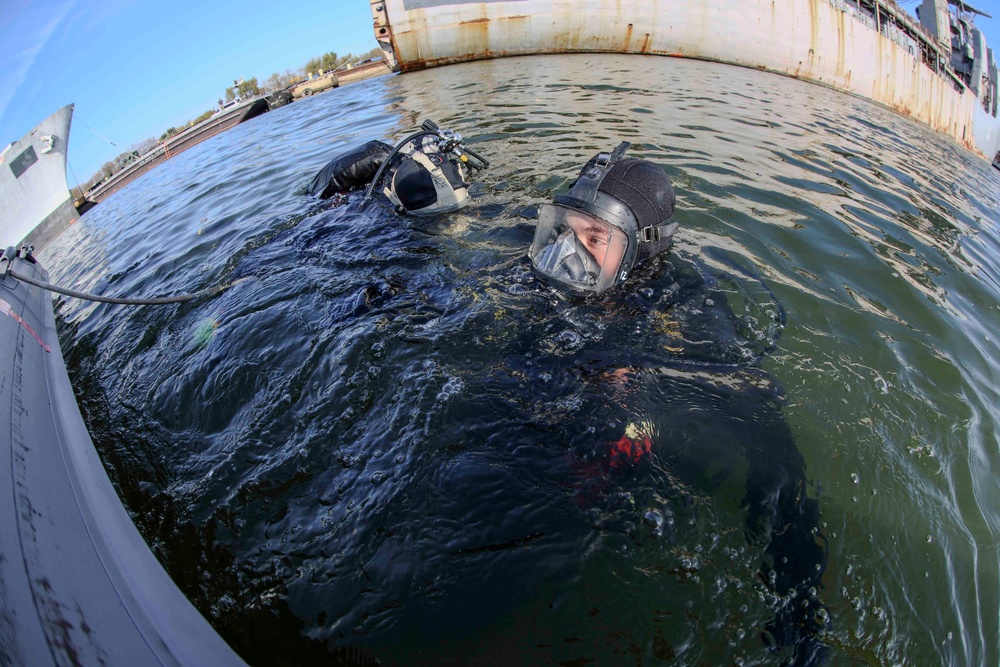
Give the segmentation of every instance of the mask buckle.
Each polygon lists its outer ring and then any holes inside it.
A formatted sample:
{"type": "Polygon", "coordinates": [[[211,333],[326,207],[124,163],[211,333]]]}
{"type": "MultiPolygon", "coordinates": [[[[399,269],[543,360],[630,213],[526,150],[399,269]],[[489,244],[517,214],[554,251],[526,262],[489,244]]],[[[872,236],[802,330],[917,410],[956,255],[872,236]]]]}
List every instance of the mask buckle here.
{"type": "Polygon", "coordinates": [[[624,154],[630,147],[631,143],[627,141],[623,141],[618,145],[610,155],[609,162],[614,162],[622,158],[624,154]]]}
{"type": "Polygon", "coordinates": [[[604,152],[600,152],[596,158],[593,165],[585,176],[591,180],[595,181],[593,188],[596,191],[607,172],[607,168],[612,164],[622,158],[625,153],[631,146],[631,142],[623,141],[610,153],[604,152]]]}

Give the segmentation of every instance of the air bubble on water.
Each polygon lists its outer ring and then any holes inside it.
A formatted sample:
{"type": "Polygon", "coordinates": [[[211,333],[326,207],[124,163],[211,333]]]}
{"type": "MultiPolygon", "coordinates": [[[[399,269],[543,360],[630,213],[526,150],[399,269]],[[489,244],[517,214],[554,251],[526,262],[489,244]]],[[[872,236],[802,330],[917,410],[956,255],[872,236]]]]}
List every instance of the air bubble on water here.
{"type": "Polygon", "coordinates": [[[405,456],[402,454],[398,454],[394,459],[397,464],[401,464],[405,462],[405,456]]]}
{"type": "Polygon", "coordinates": [[[439,402],[447,401],[452,396],[462,390],[464,386],[464,382],[461,378],[455,377],[450,377],[436,397],[439,402]]]}
{"type": "Polygon", "coordinates": [[[379,484],[383,482],[386,478],[386,473],[380,471],[372,474],[370,479],[372,484],[379,484]]]}
{"type": "Polygon", "coordinates": [[[567,351],[573,351],[581,347],[584,341],[581,335],[574,331],[568,330],[562,330],[555,338],[555,342],[562,348],[567,351]]]}
{"type": "Polygon", "coordinates": [[[745,636],[745,631],[743,628],[739,628],[736,632],[736,636],[738,640],[742,640],[745,636]]]}
{"type": "Polygon", "coordinates": [[[850,477],[852,482],[857,485],[858,483],[859,485],[859,475],[856,473],[851,473],[850,477]]]}
{"type": "Polygon", "coordinates": [[[876,389],[880,392],[878,393],[887,394],[891,385],[883,378],[878,374],[875,379],[875,383],[876,389]]]}
{"type": "Polygon", "coordinates": [[[933,539],[931,535],[929,533],[926,537],[927,544],[928,543],[932,543],[933,539]]]}
{"type": "Polygon", "coordinates": [[[656,536],[660,536],[662,533],[662,528],[664,521],[662,513],[655,509],[650,509],[644,514],[643,518],[646,523],[653,527],[653,531],[656,536]]]}

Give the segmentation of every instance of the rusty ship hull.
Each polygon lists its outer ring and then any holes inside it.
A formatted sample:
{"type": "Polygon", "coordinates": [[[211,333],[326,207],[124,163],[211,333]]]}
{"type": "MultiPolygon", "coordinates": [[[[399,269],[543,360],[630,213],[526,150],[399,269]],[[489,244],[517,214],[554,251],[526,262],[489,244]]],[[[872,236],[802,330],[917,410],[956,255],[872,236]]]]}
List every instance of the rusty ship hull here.
{"type": "Polygon", "coordinates": [[[955,61],[946,4],[941,18],[942,0],[925,0],[920,23],[889,0],[581,0],[571,3],[564,0],[373,0],[371,4],[375,36],[395,70],[403,72],[481,58],[550,53],[597,52],[649,54],[695,58],[760,69],[809,81],[872,100],[923,123],[991,161],[1000,149],[1000,121],[997,117],[997,70],[993,52],[973,27],[968,33],[977,69],[963,70],[965,61],[955,61]]]}

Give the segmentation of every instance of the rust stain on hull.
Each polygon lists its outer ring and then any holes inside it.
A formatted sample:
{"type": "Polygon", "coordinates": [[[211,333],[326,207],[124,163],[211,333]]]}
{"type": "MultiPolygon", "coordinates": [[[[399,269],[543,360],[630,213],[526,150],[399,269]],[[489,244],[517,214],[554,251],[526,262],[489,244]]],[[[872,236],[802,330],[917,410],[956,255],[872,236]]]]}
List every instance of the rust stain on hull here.
{"type": "MultiPolygon", "coordinates": [[[[824,0],[673,0],[648,4],[639,0],[581,0],[571,5],[550,0],[526,0],[532,14],[504,15],[511,2],[469,2],[406,11],[403,0],[385,0],[396,29],[389,29],[401,72],[486,58],[561,53],[631,53],[684,57],[743,66],[793,77],[864,97],[928,125],[963,145],[973,145],[975,97],[955,92],[952,82],[937,74],[901,46],[824,0]]],[[[995,123],[1000,133],[1000,121],[990,118],[988,123],[995,123]]]]}

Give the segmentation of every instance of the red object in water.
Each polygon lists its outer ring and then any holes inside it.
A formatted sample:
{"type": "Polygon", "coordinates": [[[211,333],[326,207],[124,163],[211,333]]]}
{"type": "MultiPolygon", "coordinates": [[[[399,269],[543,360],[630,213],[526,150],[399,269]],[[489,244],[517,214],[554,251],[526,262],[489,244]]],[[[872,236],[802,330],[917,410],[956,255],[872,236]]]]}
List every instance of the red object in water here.
{"type": "Polygon", "coordinates": [[[624,434],[620,440],[608,443],[608,468],[614,470],[632,466],[651,451],[651,441],[649,437],[644,435],[636,438],[630,438],[624,434]]]}

